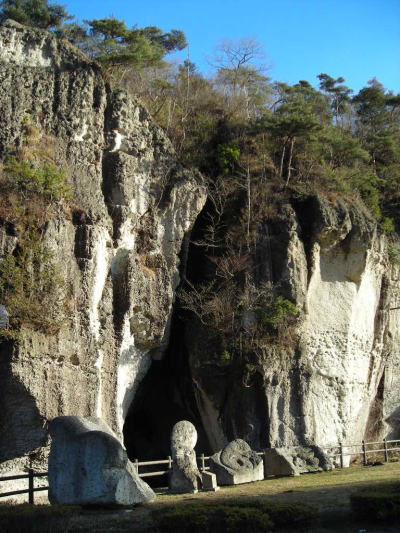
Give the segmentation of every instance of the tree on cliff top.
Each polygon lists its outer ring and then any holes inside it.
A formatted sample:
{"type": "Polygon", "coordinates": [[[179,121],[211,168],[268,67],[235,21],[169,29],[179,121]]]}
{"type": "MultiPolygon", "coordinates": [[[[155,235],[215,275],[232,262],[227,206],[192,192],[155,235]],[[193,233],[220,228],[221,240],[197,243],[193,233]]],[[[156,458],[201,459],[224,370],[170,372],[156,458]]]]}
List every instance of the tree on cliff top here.
{"type": "Polygon", "coordinates": [[[145,67],[156,65],[160,65],[164,56],[172,51],[181,50],[187,46],[186,38],[183,32],[179,30],[173,30],[164,34],[160,28],[153,26],[142,28],[133,27],[129,29],[124,21],[112,17],[103,19],[84,20],[89,28],[87,40],[82,45],[82,49],[92,57],[112,67],[128,65],[139,69],[145,67]]]}
{"type": "Polygon", "coordinates": [[[60,27],[64,22],[73,18],[67,12],[64,6],[57,4],[49,4],[47,0],[2,0],[0,3],[0,23],[7,19],[12,19],[22,24],[45,29],[54,29],[60,27]]]}

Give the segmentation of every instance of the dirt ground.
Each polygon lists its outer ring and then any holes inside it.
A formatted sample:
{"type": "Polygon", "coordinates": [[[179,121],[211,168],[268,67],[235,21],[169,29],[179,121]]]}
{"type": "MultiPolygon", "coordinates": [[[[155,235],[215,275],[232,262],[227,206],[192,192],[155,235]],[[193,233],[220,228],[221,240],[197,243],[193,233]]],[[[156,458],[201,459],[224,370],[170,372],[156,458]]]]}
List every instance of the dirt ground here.
{"type": "Polygon", "coordinates": [[[108,532],[157,533],[157,527],[152,516],[153,511],[177,505],[199,501],[230,501],[253,498],[288,502],[297,501],[313,504],[318,508],[320,518],[314,527],[308,529],[306,533],[330,533],[336,531],[343,533],[367,533],[400,532],[400,526],[379,529],[354,522],[351,515],[349,497],[351,493],[365,487],[373,488],[374,484],[382,484],[400,480],[400,462],[374,466],[355,466],[345,469],[339,469],[329,472],[310,474],[289,478],[273,478],[258,482],[222,488],[216,492],[201,492],[197,494],[175,495],[169,494],[165,488],[158,491],[156,500],[152,503],[123,510],[84,510],[73,518],[70,531],[89,532],[108,532]]]}

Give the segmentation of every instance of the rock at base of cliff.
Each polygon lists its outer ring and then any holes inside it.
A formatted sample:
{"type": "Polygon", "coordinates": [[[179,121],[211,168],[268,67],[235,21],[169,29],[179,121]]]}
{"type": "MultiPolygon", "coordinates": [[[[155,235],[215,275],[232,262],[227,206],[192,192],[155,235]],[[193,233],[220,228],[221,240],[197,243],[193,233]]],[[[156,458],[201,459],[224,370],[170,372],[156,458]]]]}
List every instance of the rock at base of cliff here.
{"type": "Polygon", "coordinates": [[[210,457],[210,471],[216,474],[218,485],[232,485],[262,480],[264,479],[264,468],[262,459],[250,447],[246,442],[240,439],[236,439],[228,444],[224,449],[210,457]]]}
{"type": "Polygon", "coordinates": [[[54,419],[50,422],[49,429],[52,440],[49,458],[49,499],[52,504],[105,505],[115,505],[126,506],[134,504],[149,502],[155,498],[155,494],[149,486],[139,478],[132,464],[130,464],[125,450],[110,428],[100,418],[71,416],[62,416],[54,419]]]}
{"type": "Polygon", "coordinates": [[[172,469],[169,476],[169,487],[171,492],[178,493],[198,493],[199,480],[201,483],[201,476],[197,466],[196,457],[194,447],[197,441],[197,431],[192,423],[184,420],[176,423],[172,429],[171,438],[171,451],[173,460],[172,469]]]}
{"type": "Polygon", "coordinates": [[[265,457],[264,472],[265,477],[272,476],[295,476],[308,472],[327,471],[333,469],[332,462],[324,451],[320,448],[316,446],[304,447],[287,447],[266,449],[264,456],[265,457]]]}

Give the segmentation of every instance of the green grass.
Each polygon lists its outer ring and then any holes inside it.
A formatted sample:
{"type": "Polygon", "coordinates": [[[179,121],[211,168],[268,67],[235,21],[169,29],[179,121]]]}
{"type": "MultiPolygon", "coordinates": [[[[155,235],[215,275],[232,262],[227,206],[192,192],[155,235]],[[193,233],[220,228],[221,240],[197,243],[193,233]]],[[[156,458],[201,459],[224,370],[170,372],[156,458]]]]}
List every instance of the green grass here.
{"type": "MultiPolygon", "coordinates": [[[[316,508],[317,516],[315,521],[306,526],[306,533],[355,533],[362,529],[369,531],[399,532],[399,526],[374,521],[370,515],[363,514],[361,519],[352,512],[350,498],[364,489],[375,493],[389,491],[400,483],[400,461],[382,465],[366,467],[358,466],[326,472],[303,475],[299,477],[273,478],[258,482],[222,488],[216,492],[200,492],[196,494],[169,494],[166,489],[158,492],[156,500],[150,504],[135,507],[130,510],[115,511],[107,510],[80,510],[73,513],[70,519],[63,521],[60,529],[55,528],[51,531],[63,533],[68,525],[70,531],[97,533],[99,532],[162,533],[157,526],[157,515],[169,513],[174,507],[178,515],[185,515],[185,509],[199,505],[204,509],[212,506],[236,508],[233,512],[227,514],[239,523],[249,511],[241,512],[240,508],[251,508],[263,509],[270,521],[274,522],[279,531],[299,532],[301,524],[278,523],[279,517],[284,517],[287,508],[297,509],[297,516],[300,518],[300,507],[296,507],[297,502],[309,504],[316,508]]],[[[29,506],[17,505],[14,512],[19,515],[19,509],[25,508],[23,520],[28,526],[38,515],[44,508],[40,506],[33,511],[29,522],[29,506]]],[[[14,527],[8,530],[14,533],[37,532],[35,529],[18,529],[14,527]]],[[[57,507],[50,506],[48,513],[57,513],[57,507]]],[[[3,513],[0,517],[0,526],[4,526],[3,513]]],[[[41,532],[46,533],[52,529],[43,529],[43,519],[41,532]]],[[[292,518],[296,515],[289,511],[292,518]]],[[[241,533],[246,533],[242,527],[241,533]]],[[[196,533],[191,528],[190,533],[196,533]]],[[[201,533],[207,533],[204,528],[201,533]]],[[[177,533],[183,530],[176,529],[177,533]]]]}
{"type": "Polygon", "coordinates": [[[64,506],[34,505],[26,504],[16,505],[0,504],[0,533],[65,533],[70,531],[70,522],[72,518],[77,512],[78,508],[70,506],[64,506]]]}
{"type": "MultiPolygon", "coordinates": [[[[296,477],[273,478],[259,482],[228,487],[223,487],[216,493],[199,492],[195,495],[169,495],[165,489],[151,506],[155,509],[165,509],[172,505],[181,506],[198,502],[213,502],[224,503],[245,501],[249,499],[264,502],[283,502],[287,503],[302,502],[315,506],[318,512],[318,520],[306,529],[308,533],[330,533],[336,531],[343,533],[354,533],[359,525],[359,529],[365,529],[366,523],[357,518],[352,512],[350,502],[351,495],[362,489],[371,489],[375,487],[380,490],[400,480],[400,461],[379,466],[364,467],[359,466],[312,474],[307,474],[296,477]]],[[[391,531],[390,527],[385,526],[385,531],[391,531]]],[[[296,528],[290,529],[287,531],[296,531],[296,528]]]]}
{"type": "Polygon", "coordinates": [[[177,531],[181,533],[212,533],[216,531],[220,533],[255,533],[263,531],[281,530],[283,528],[294,528],[298,531],[302,531],[305,527],[309,527],[316,516],[316,509],[312,506],[299,502],[288,503],[282,502],[269,502],[264,500],[248,499],[241,499],[221,502],[197,502],[160,509],[154,513],[155,521],[163,532],[170,533],[177,531]]]}
{"type": "Polygon", "coordinates": [[[396,483],[387,483],[358,491],[351,495],[350,499],[353,512],[357,518],[379,523],[400,523],[400,480],[396,483]]]}

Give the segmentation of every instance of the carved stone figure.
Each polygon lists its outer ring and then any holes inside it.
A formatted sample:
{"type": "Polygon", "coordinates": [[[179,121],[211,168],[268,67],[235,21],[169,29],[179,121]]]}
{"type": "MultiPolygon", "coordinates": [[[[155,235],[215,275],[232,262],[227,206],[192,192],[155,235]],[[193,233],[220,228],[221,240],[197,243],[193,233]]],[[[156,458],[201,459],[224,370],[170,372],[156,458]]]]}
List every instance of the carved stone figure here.
{"type": "Polygon", "coordinates": [[[169,478],[169,487],[172,493],[198,493],[199,481],[201,484],[201,476],[197,466],[196,457],[194,447],[197,441],[197,432],[193,424],[185,420],[176,423],[172,429],[171,438],[171,451],[173,460],[172,469],[169,478]]]}
{"type": "Polygon", "coordinates": [[[262,458],[256,454],[244,440],[237,439],[231,442],[220,451],[213,455],[210,459],[210,471],[216,473],[218,485],[230,485],[256,481],[264,479],[264,470],[262,458]]]}
{"type": "Polygon", "coordinates": [[[302,473],[331,470],[333,468],[331,460],[323,450],[317,446],[288,447],[265,449],[265,462],[264,471],[265,477],[270,476],[296,476],[302,473]]]}
{"type": "Polygon", "coordinates": [[[54,419],[50,422],[49,429],[52,440],[49,458],[49,499],[51,503],[60,504],[78,504],[82,505],[95,504],[129,505],[151,501],[155,498],[155,494],[149,486],[139,478],[133,465],[129,461],[125,450],[118,439],[107,425],[101,419],[92,417],[62,416],[54,419]]]}

